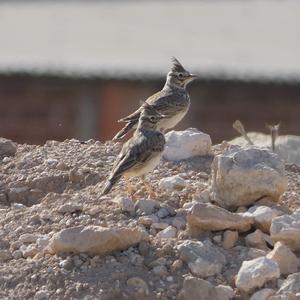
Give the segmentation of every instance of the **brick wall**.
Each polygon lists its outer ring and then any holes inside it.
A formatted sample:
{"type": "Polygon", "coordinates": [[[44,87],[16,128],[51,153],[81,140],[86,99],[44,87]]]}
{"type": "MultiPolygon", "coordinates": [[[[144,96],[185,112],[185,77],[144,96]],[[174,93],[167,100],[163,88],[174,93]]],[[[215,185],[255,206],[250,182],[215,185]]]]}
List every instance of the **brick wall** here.
{"type": "MultiPolygon", "coordinates": [[[[33,77],[25,76],[0,76],[0,136],[6,137],[19,142],[36,143],[42,143],[49,139],[63,140],[67,138],[73,138],[85,139],[92,138],[104,140],[110,139],[121,126],[116,120],[132,112],[139,104],[139,100],[144,99],[161,88],[164,80],[147,81],[109,80],[78,80],[44,77],[33,77]]],[[[276,123],[281,121],[281,134],[295,134],[300,135],[300,85],[251,82],[219,81],[208,81],[202,80],[191,84],[189,88],[192,101],[191,109],[185,119],[176,128],[183,129],[187,127],[196,127],[210,134],[214,143],[237,136],[232,127],[234,120],[239,119],[244,122],[247,130],[268,132],[265,128],[265,123],[276,123]]]]}

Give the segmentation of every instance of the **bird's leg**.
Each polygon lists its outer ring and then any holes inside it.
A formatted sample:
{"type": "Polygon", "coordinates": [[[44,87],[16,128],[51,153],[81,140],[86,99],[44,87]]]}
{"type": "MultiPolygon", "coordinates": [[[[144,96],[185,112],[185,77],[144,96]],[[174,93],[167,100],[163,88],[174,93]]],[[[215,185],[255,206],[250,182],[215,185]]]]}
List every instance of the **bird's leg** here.
{"type": "Polygon", "coordinates": [[[131,196],[132,200],[136,201],[134,200],[136,200],[135,195],[134,197],[135,192],[131,183],[129,179],[125,177],[124,176],[127,186],[127,191],[130,196],[131,196]]]}
{"type": "Polygon", "coordinates": [[[153,198],[157,198],[157,195],[153,189],[150,184],[148,184],[145,180],[145,176],[141,176],[142,183],[143,183],[146,189],[149,194],[150,197],[153,198]]]}

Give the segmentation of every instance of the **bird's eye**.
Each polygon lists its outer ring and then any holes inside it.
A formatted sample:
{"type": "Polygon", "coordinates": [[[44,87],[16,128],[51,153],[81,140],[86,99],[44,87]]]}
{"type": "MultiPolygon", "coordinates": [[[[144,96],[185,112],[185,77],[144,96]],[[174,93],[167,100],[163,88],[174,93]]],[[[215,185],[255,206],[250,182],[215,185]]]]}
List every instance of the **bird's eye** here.
{"type": "Polygon", "coordinates": [[[153,116],[151,116],[150,119],[153,123],[155,121],[155,117],[153,116]]]}
{"type": "Polygon", "coordinates": [[[178,78],[181,79],[183,78],[183,74],[182,73],[178,73],[178,78]]]}

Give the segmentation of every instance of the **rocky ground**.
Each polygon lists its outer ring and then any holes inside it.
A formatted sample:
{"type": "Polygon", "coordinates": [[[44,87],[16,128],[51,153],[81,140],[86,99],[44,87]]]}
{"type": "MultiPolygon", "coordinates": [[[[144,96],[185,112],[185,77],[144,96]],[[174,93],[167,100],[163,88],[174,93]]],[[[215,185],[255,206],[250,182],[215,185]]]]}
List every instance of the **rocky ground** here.
{"type": "Polygon", "coordinates": [[[300,205],[300,166],[287,163],[281,179],[280,168],[272,163],[272,176],[267,178],[275,191],[266,191],[264,186],[250,200],[244,195],[238,197],[248,199],[246,204],[227,207],[213,200],[211,187],[213,174],[218,171],[211,168],[214,157],[223,153],[230,146],[226,144],[214,146],[207,154],[179,161],[163,160],[154,172],[147,177],[158,194],[155,199],[148,200],[146,191],[138,179],[133,181],[137,191],[134,201],[127,197],[125,183],[121,180],[109,195],[99,198],[101,188],[121,147],[120,143],[108,142],[104,144],[92,139],[83,144],[76,140],[67,140],[63,142],[49,141],[42,146],[16,144],[1,138],[0,148],[0,299],[183,299],[187,300],[202,299],[210,300],[243,299],[299,299],[300,287],[299,259],[300,241],[300,214],[296,212],[300,205]],[[292,235],[282,233],[282,228],[289,229],[292,235]],[[286,192],[280,195],[283,186],[286,192]],[[283,182],[287,178],[287,187],[283,182]]]}

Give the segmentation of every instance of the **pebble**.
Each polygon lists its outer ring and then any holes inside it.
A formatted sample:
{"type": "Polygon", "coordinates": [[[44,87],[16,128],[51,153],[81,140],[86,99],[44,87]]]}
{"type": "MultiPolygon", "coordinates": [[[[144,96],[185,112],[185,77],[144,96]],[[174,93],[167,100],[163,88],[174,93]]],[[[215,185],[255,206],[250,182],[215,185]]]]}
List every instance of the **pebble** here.
{"type": "Polygon", "coordinates": [[[71,203],[67,203],[62,205],[58,208],[57,212],[58,210],[58,212],[63,214],[66,213],[73,213],[77,211],[82,211],[83,208],[81,204],[71,203]]]}
{"type": "Polygon", "coordinates": [[[155,266],[152,270],[155,275],[163,276],[168,274],[168,272],[165,266],[161,265],[157,266],[155,266]]]}
{"type": "Polygon", "coordinates": [[[175,217],[172,221],[172,226],[173,226],[178,229],[180,230],[185,229],[186,225],[186,222],[184,218],[180,217],[175,217]]]}
{"type": "Polygon", "coordinates": [[[233,248],[238,239],[239,236],[237,231],[234,231],[226,230],[223,235],[223,247],[224,249],[228,249],[233,248]]]}
{"type": "Polygon", "coordinates": [[[160,218],[164,218],[168,216],[169,216],[169,212],[168,209],[167,209],[163,207],[159,209],[157,213],[157,216],[160,218]]]}
{"type": "Polygon", "coordinates": [[[142,278],[138,277],[132,277],[127,280],[127,286],[130,287],[136,288],[140,290],[140,292],[144,292],[147,296],[149,293],[149,289],[147,284],[142,278]]]}
{"type": "Polygon", "coordinates": [[[153,223],[151,226],[151,228],[159,230],[163,230],[167,228],[169,225],[168,223],[164,223],[160,222],[162,223],[153,223]]]}
{"type": "Polygon", "coordinates": [[[19,241],[23,243],[35,243],[38,237],[36,234],[26,233],[24,234],[23,234],[19,237],[19,241]]]}
{"type": "Polygon", "coordinates": [[[171,238],[175,238],[177,233],[177,232],[176,228],[172,226],[169,226],[163,230],[159,232],[158,232],[156,236],[159,238],[164,239],[171,238]]]}
{"type": "Polygon", "coordinates": [[[49,299],[49,292],[46,290],[40,290],[36,292],[35,297],[36,300],[45,300],[49,299]]]}
{"type": "Polygon", "coordinates": [[[179,259],[175,260],[172,264],[170,268],[172,272],[174,272],[180,270],[183,266],[183,261],[179,259]]]}

